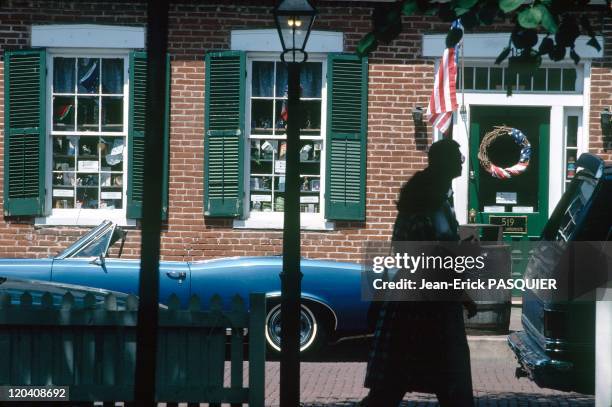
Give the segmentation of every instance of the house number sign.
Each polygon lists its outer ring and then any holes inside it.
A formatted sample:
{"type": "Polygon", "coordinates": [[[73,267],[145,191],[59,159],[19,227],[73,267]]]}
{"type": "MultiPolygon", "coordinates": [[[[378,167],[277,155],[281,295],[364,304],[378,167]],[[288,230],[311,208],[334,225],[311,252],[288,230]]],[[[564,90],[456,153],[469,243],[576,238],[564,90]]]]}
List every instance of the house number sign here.
{"type": "Polygon", "coordinates": [[[490,216],[488,221],[492,224],[497,225],[502,225],[504,233],[513,234],[527,234],[527,216],[490,216]]]}

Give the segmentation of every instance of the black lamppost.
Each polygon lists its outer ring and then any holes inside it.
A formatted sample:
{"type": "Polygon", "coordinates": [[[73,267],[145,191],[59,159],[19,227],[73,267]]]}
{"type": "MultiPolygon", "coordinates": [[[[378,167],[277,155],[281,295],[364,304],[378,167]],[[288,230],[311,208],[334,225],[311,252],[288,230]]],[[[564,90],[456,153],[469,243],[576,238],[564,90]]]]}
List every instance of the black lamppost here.
{"type": "Polygon", "coordinates": [[[287,66],[288,75],[287,108],[287,137],[285,199],[284,209],[283,254],[283,266],[281,274],[281,349],[280,372],[280,406],[299,406],[300,368],[299,362],[300,342],[300,301],[301,291],[300,250],[299,168],[300,130],[300,64],[307,61],[306,44],[317,12],[308,0],[281,0],[273,12],[283,51],[280,58],[287,66]]]}

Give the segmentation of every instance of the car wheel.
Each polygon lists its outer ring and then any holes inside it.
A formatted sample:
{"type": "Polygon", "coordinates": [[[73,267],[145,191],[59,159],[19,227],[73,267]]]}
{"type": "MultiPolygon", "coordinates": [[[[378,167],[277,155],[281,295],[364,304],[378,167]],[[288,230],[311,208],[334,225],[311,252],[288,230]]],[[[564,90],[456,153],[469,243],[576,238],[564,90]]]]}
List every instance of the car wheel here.
{"type": "MultiPolygon", "coordinates": [[[[327,337],[325,328],[322,324],[321,317],[317,318],[316,314],[305,304],[301,304],[300,321],[300,353],[312,353],[320,349],[325,343],[327,337]]],[[[268,346],[272,353],[280,353],[281,319],[281,304],[273,304],[267,314],[265,322],[265,335],[268,346]]]]}

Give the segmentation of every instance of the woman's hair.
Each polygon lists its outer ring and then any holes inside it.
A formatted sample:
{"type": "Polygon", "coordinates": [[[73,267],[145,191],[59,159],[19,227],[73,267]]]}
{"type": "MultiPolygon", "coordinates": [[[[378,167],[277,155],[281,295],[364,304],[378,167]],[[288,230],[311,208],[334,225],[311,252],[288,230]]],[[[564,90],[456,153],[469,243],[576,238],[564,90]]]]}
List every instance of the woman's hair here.
{"type": "Polygon", "coordinates": [[[447,197],[449,185],[441,176],[447,171],[447,167],[453,162],[453,158],[457,156],[460,157],[459,145],[456,141],[449,139],[443,139],[432,144],[429,149],[428,154],[429,167],[424,170],[416,173],[402,186],[399,198],[396,204],[398,211],[402,212],[413,213],[423,212],[439,208],[447,197]]]}
{"type": "Polygon", "coordinates": [[[441,139],[441,140],[434,142],[430,147],[428,151],[428,163],[430,167],[444,167],[448,165],[450,159],[456,157],[458,153],[460,158],[460,147],[458,143],[454,140],[450,139],[441,139]]]}

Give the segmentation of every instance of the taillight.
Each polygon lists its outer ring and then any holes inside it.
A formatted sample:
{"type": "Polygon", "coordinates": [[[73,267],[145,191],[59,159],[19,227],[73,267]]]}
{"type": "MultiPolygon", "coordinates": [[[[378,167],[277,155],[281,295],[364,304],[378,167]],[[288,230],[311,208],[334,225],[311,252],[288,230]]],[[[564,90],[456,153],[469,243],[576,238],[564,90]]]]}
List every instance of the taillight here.
{"type": "Polygon", "coordinates": [[[565,311],[544,310],[544,319],[543,323],[544,329],[544,336],[548,338],[561,338],[565,337],[566,333],[566,321],[567,315],[565,311]]]}

